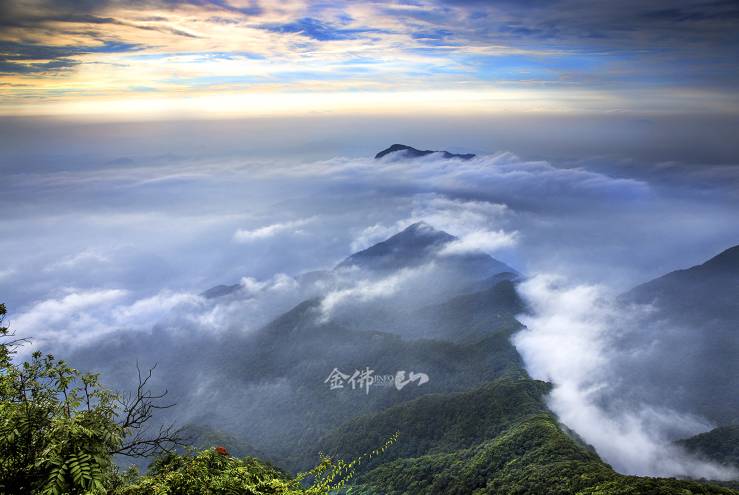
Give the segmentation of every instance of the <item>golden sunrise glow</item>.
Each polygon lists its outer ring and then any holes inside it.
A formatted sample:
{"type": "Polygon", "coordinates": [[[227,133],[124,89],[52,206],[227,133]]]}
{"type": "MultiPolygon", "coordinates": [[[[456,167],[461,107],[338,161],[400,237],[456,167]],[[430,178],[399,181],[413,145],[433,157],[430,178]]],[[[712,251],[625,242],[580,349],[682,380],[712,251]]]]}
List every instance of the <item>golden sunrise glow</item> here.
{"type": "Polygon", "coordinates": [[[739,103],[731,91],[715,85],[689,87],[653,82],[655,65],[625,63],[617,56],[573,49],[567,42],[534,44],[519,35],[505,35],[505,11],[483,5],[485,25],[463,4],[438,4],[430,0],[411,5],[387,3],[316,4],[300,1],[260,3],[233,1],[216,4],[144,2],[133,7],[124,2],[103,2],[86,13],[75,10],[63,11],[44,0],[28,0],[8,4],[6,15],[16,19],[0,30],[0,115],[180,115],[273,115],[313,113],[494,112],[646,112],[739,111],[739,103]]]}
{"type": "MultiPolygon", "coordinates": [[[[482,91],[351,92],[283,92],[279,91],[241,94],[216,93],[187,96],[177,95],[156,98],[136,97],[74,100],[14,108],[14,113],[20,115],[62,115],[66,114],[123,116],[132,113],[145,117],[201,115],[212,117],[237,116],[241,115],[258,116],[297,114],[333,114],[356,113],[383,114],[403,114],[409,111],[456,114],[476,114],[518,112],[565,112],[574,111],[561,101],[536,92],[486,90],[482,91]]],[[[598,100],[597,94],[588,97],[598,100]]]]}

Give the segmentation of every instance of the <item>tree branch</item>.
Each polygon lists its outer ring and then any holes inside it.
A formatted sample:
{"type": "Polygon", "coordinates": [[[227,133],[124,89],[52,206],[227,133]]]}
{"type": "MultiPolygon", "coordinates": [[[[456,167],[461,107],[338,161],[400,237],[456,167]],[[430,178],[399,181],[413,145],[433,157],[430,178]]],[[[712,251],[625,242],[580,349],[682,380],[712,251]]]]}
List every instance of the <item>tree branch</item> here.
{"type": "Polygon", "coordinates": [[[161,393],[152,393],[147,386],[157,365],[150,368],[145,376],[142,374],[138,361],[137,364],[138,384],[134,393],[130,393],[118,399],[123,418],[119,425],[123,430],[126,438],[121,446],[110,453],[134,457],[146,457],[161,452],[171,452],[179,446],[184,446],[182,438],[182,430],[172,424],[160,425],[158,431],[154,433],[150,431],[147,424],[151,419],[155,411],[172,408],[176,403],[161,403],[168,393],[166,389],[161,393]]]}

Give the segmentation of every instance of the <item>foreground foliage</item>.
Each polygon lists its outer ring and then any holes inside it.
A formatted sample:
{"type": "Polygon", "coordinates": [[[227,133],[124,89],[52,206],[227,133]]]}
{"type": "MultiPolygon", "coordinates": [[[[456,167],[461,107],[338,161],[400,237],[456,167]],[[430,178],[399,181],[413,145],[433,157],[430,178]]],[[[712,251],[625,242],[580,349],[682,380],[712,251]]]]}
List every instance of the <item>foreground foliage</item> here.
{"type": "MultiPolygon", "coordinates": [[[[115,420],[114,395],[99,386],[97,376],[83,375],[52,356],[44,356],[36,351],[28,361],[16,366],[11,360],[15,350],[23,341],[13,340],[8,328],[0,325],[0,336],[5,339],[0,347],[0,489],[5,493],[23,494],[28,493],[60,494],[65,493],[104,493],[111,480],[112,468],[111,453],[122,446],[124,431],[115,420]]],[[[6,314],[5,306],[0,304],[0,319],[6,314]]]]}
{"type": "Polygon", "coordinates": [[[23,341],[14,338],[8,328],[1,325],[7,309],[0,303],[0,493],[9,495],[38,494],[50,495],[103,494],[136,495],[157,494],[299,494],[318,495],[341,489],[353,476],[358,466],[383,452],[398,439],[394,434],[380,447],[348,462],[323,456],[318,466],[294,478],[282,471],[253,457],[238,459],[230,456],[223,448],[211,449],[195,454],[178,455],[172,451],[180,442],[176,430],[164,425],[149,435],[147,424],[155,410],[170,407],[156,402],[166,394],[153,394],[145,387],[152,373],[142,376],[139,372],[139,387],[130,395],[116,394],[102,386],[97,375],[82,373],[50,355],[34,352],[28,361],[16,364],[12,358],[23,341]],[[148,476],[139,477],[135,472],[120,474],[113,462],[113,455],[144,456],[162,452],[167,453],[155,461],[148,476]]]}
{"type": "Polygon", "coordinates": [[[150,469],[150,474],[116,490],[117,495],[204,494],[296,494],[302,492],[288,475],[270,465],[249,457],[239,459],[222,455],[215,450],[207,450],[195,455],[170,455],[157,460],[150,469]]]}
{"type": "Polygon", "coordinates": [[[19,494],[41,492],[47,494],[78,493],[103,493],[110,482],[112,470],[111,453],[121,448],[125,432],[115,420],[115,396],[99,386],[96,376],[82,374],[50,356],[34,353],[31,360],[18,368],[4,366],[0,394],[0,477],[5,492],[19,494]],[[80,386],[71,386],[72,381],[80,381],[80,386]]]}
{"type": "Polygon", "coordinates": [[[160,495],[164,494],[195,495],[207,494],[218,495],[223,494],[264,495],[268,494],[291,495],[297,494],[320,495],[341,490],[354,475],[356,469],[363,461],[368,460],[382,453],[398,439],[396,433],[382,447],[348,462],[323,456],[319,465],[306,473],[302,473],[293,478],[270,464],[253,457],[236,458],[228,455],[224,449],[209,449],[196,454],[177,455],[173,454],[160,458],[153,464],[148,475],[135,480],[115,491],[115,495],[160,495]]]}

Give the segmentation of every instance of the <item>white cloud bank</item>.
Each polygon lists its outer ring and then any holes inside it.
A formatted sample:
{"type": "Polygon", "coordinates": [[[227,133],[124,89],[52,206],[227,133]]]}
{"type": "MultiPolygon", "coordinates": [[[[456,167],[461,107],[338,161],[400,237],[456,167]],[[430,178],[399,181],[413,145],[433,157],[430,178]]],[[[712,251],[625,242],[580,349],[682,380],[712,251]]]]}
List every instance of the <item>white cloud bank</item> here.
{"type": "Polygon", "coordinates": [[[519,317],[526,328],[514,336],[514,343],[524,360],[528,371],[533,378],[552,382],[554,386],[547,403],[561,421],[595,447],[599,454],[617,470],[627,474],[674,477],[679,476],[725,480],[735,478],[739,473],[692,457],[672,443],[675,437],[687,437],[710,429],[711,425],[702,419],[642,403],[607,409],[600,400],[618,377],[613,375],[609,367],[618,351],[611,345],[620,332],[619,325],[631,325],[635,321],[623,321],[628,317],[607,302],[602,288],[595,286],[562,286],[562,280],[555,277],[539,275],[522,284],[519,291],[533,309],[533,316],[523,315],[519,317]]]}
{"type": "Polygon", "coordinates": [[[440,255],[456,255],[473,253],[478,252],[492,253],[500,249],[514,246],[517,242],[518,232],[509,233],[502,230],[492,231],[483,230],[469,233],[460,238],[445,245],[440,251],[440,255]]]}
{"type": "MultiPolygon", "coordinates": [[[[423,277],[432,274],[435,266],[432,262],[418,267],[402,269],[388,276],[377,278],[353,278],[358,275],[352,270],[344,280],[338,280],[339,284],[344,286],[329,291],[321,300],[319,321],[325,322],[332,318],[337,311],[358,303],[365,303],[390,298],[411,288],[419,286],[419,280],[423,277]]],[[[343,272],[339,277],[347,274],[343,272]]]]}
{"type": "Polygon", "coordinates": [[[110,257],[94,249],[86,249],[78,253],[66,257],[45,267],[44,271],[72,270],[81,266],[87,266],[108,263],[111,261],[110,257]]]}
{"type": "Polygon", "coordinates": [[[233,237],[234,241],[241,243],[249,243],[271,238],[284,233],[301,233],[300,228],[314,220],[313,218],[307,218],[279,223],[275,223],[254,229],[239,229],[235,232],[233,237]]]}
{"type": "Polygon", "coordinates": [[[556,205],[594,198],[635,199],[647,197],[652,191],[646,182],[636,179],[615,177],[581,167],[558,167],[547,161],[539,160],[525,160],[510,152],[502,152],[489,155],[482,155],[468,161],[450,160],[434,155],[414,159],[385,161],[368,158],[349,159],[345,158],[336,158],[289,168],[277,167],[262,170],[263,177],[273,176],[330,179],[336,182],[363,184],[368,187],[385,187],[389,184],[398,187],[406,185],[440,193],[474,194],[483,197],[520,198],[536,204],[556,205]]]}
{"type": "Polygon", "coordinates": [[[242,277],[240,284],[243,291],[248,295],[253,297],[261,293],[268,292],[287,292],[299,289],[299,283],[295,278],[283,273],[278,273],[269,279],[263,280],[259,280],[253,277],[242,277]]]}
{"type": "Polygon", "coordinates": [[[38,301],[19,313],[11,322],[13,329],[19,337],[31,339],[31,344],[22,348],[23,353],[34,349],[60,346],[73,347],[89,343],[117,331],[150,331],[155,324],[165,321],[171,321],[175,318],[185,318],[203,308],[204,300],[199,296],[189,293],[162,291],[152,296],[133,299],[128,291],[120,289],[66,289],[64,294],[38,301]]]}

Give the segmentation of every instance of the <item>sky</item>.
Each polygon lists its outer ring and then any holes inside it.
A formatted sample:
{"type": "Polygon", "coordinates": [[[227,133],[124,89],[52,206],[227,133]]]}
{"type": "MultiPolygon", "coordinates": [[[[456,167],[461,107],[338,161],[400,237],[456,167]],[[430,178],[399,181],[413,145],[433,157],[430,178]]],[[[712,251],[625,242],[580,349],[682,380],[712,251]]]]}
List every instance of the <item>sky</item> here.
{"type": "Polygon", "coordinates": [[[735,88],[739,79],[739,32],[735,29],[739,8],[733,1],[595,2],[584,0],[545,0],[507,1],[449,0],[389,2],[214,0],[150,0],[122,1],[17,0],[0,4],[0,116],[37,115],[134,118],[303,115],[440,113],[450,115],[518,113],[635,114],[736,114],[739,109],[735,88]]]}

